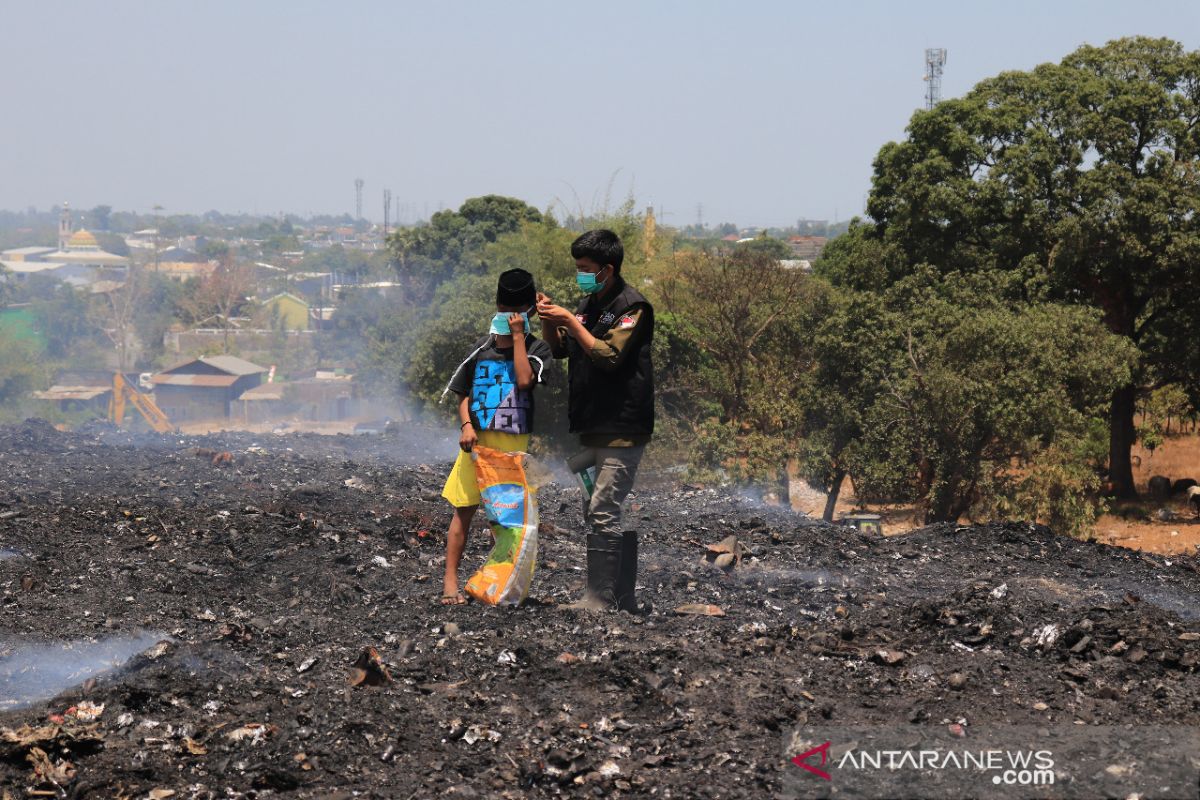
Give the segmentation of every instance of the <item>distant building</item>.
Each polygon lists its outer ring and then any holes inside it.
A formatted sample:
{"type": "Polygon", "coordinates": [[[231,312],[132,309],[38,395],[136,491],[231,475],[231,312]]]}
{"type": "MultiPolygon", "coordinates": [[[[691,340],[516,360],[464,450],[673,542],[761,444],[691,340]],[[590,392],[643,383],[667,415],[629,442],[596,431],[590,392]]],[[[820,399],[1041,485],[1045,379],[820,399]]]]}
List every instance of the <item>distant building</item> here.
{"type": "Polygon", "coordinates": [[[147,269],[152,272],[177,281],[183,282],[193,278],[203,278],[212,274],[216,269],[217,263],[204,258],[195,252],[176,246],[170,246],[158,252],[154,261],[147,265],[147,269]]]}
{"type": "Polygon", "coordinates": [[[155,401],[173,423],[190,421],[228,418],[234,402],[246,391],[260,385],[265,368],[233,356],[204,356],[178,365],[153,376],[155,401]]]}
{"type": "MultiPolygon", "coordinates": [[[[57,374],[51,387],[46,390],[33,392],[32,397],[50,403],[60,412],[69,413],[89,412],[92,416],[103,417],[107,415],[112,392],[113,372],[106,370],[64,370],[57,374]]],[[[137,374],[127,374],[124,379],[132,385],[137,386],[137,374]]]]}
{"type": "Polygon", "coordinates": [[[44,260],[44,256],[56,251],[55,247],[31,246],[0,251],[0,260],[16,262],[32,262],[44,260]]]}
{"type": "Polygon", "coordinates": [[[361,409],[358,388],[350,375],[337,375],[324,371],[316,371],[312,376],[292,381],[263,384],[243,393],[238,402],[243,420],[249,423],[277,422],[286,418],[318,422],[332,422],[344,420],[357,414],[361,409]]]}
{"type": "Polygon", "coordinates": [[[86,230],[71,231],[70,218],[65,205],[59,225],[59,247],[25,247],[6,250],[0,253],[0,265],[17,281],[25,281],[32,275],[41,275],[76,286],[86,286],[101,281],[124,281],[130,259],[102,250],[95,236],[86,230]]]}
{"type": "Polygon", "coordinates": [[[289,293],[285,292],[276,295],[263,303],[264,322],[273,330],[307,330],[309,326],[310,305],[306,301],[289,293]]]}
{"type": "Polygon", "coordinates": [[[796,259],[785,259],[778,262],[781,267],[785,269],[791,269],[798,270],[805,273],[811,273],[812,269],[811,264],[808,260],[796,259]]]}
{"type": "MultiPolygon", "coordinates": [[[[73,285],[84,285],[102,280],[123,281],[129,264],[128,258],[102,250],[95,236],[84,228],[72,233],[59,250],[40,256],[37,262],[28,263],[24,272],[40,272],[73,285]],[[57,266],[42,268],[41,264],[53,264],[57,266]]],[[[13,269],[18,274],[22,269],[13,269]]]]}
{"type": "Polygon", "coordinates": [[[309,329],[317,331],[330,331],[336,328],[335,316],[338,309],[333,306],[309,307],[309,329]]]}
{"type": "Polygon", "coordinates": [[[825,236],[794,236],[789,238],[788,243],[792,250],[795,259],[806,260],[812,262],[819,258],[828,240],[825,236]]]}

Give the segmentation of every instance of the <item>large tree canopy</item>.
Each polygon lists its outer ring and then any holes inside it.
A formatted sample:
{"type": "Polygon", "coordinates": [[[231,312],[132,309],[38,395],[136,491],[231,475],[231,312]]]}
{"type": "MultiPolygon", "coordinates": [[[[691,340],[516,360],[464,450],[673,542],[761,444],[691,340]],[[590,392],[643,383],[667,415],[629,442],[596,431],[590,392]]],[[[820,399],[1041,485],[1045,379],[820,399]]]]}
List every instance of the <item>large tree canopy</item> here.
{"type": "Polygon", "coordinates": [[[1119,495],[1134,494],[1130,456],[1137,385],[1168,381],[1180,383],[1200,398],[1195,340],[1200,331],[1200,295],[1193,286],[1200,250],[1200,56],[1169,40],[1137,37],[1081,48],[1061,62],[984,80],[964,97],[913,115],[905,141],[885,145],[877,156],[868,208],[872,223],[859,225],[830,248],[821,270],[836,283],[857,289],[891,284],[927,264],[945,273],[1017,272],[1017,291],[1030,301],[1053,300],[1092,306],[1100,312],[1107,328],[1137,346],[1141,364],[1131,380],[1112,393],[1110,416],[1110,474],[1119,495]]]}
{"type": "Polygon", "coordinates": [[[523,222],[541,222],[542,216],[538,210],[517,199],[494,194],[466,200],[457,211],[449,210],[438,212],[432,216],[428,225],[399,229],[389,237],[388,243],[398,270],[416,296],[427,300],[441,283],[458,275],[483,272],[482,250],[504,235],[518,230],[523,222]]]}

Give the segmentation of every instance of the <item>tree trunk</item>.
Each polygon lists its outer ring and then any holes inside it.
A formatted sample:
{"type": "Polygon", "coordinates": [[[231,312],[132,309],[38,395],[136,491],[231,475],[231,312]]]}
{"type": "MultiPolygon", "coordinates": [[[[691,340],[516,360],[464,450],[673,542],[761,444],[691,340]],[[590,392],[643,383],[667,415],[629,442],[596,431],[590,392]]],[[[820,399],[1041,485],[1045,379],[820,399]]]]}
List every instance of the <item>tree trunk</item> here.
{"type": "Polygon", "coordinates": [[[833,480],[827,494],[827,498],[822,518],[825,522],[832,522],[840,492],[846,476],[846,470],[836,469],[833,480]]]}
{"type": "Polygon", "coordinates": [[[1131,450],[1135,439],[1135,430],[1134,421],[1136,388],[1132,384],[1118,389],[1113,393],[1110,411],[1110,433],[1109,478],[1113,486],[1115,497],[1123,499],[1132,499],[1137,497],[1132,472],[1131,450]]]}

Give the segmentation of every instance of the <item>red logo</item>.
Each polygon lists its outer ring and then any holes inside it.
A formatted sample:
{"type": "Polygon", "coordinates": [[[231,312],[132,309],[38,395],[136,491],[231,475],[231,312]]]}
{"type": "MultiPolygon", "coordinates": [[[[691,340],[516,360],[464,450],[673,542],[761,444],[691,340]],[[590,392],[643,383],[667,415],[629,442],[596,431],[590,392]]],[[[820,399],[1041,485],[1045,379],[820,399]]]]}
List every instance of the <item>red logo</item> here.
{"type": "Polygon", "coordinates": [[[587,314],[576,314],[575,316],[578,321],[582,324],[587,325],[587,314]]]}
{"type": "Polygon", "coordinates": [[[828,741],[825,743],[806,752],[796,756],[791,761],[793,764],[814,774],[830,782],[832,776],[828,773],[816,767],[806,763],[806,759],[811,756],[818,754],[820,755],[820,762],[819,766],[825,766],[828,758],[828,751],[832,743],[828,741]]]}
{"type": "Polygon", "coordinates": [[[636,318],[629,316],[624,316],[619,321],[617,325],[618,329],[626,329],[634,327],[636,323],[636,318]]]}

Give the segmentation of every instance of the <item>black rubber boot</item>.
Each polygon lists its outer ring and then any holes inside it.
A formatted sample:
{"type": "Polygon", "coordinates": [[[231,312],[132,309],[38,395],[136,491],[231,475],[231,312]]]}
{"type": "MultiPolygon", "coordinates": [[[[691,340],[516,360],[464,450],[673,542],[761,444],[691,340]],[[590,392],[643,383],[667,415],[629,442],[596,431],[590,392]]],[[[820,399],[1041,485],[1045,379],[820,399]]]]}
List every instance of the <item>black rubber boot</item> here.
{"type": "Polygon", "coordinates": [[[616,600],[617,606],[620,610],[635,614],[644,613],[643,609],[638,605],[636,598],[636,587],[638,567],[638,535],[636,531],[624,531],[621,538],[621,547],[620,566],[616,586],[616,600]]]}
{"type": "Polygon", "coordinates": [[[566,608],[597,611],[615,609],[617,605],[618,578],[622,562],[622,539],[621,535],[598,534],[592,533],[587,535],[587,582],[584,596],[580,601],[565,605],[566,608]]]}

